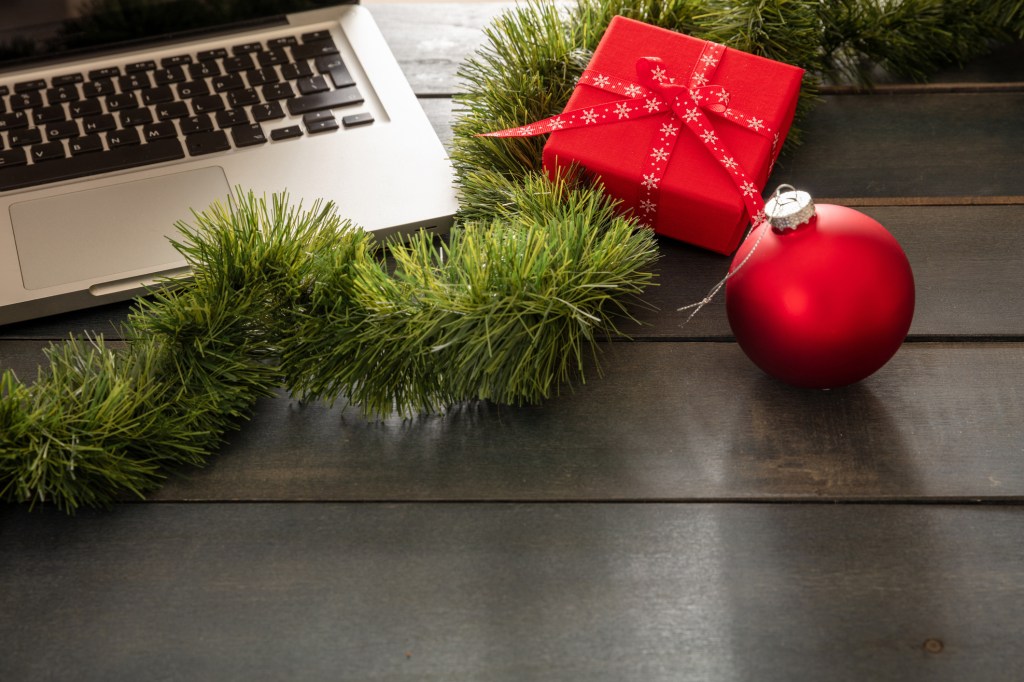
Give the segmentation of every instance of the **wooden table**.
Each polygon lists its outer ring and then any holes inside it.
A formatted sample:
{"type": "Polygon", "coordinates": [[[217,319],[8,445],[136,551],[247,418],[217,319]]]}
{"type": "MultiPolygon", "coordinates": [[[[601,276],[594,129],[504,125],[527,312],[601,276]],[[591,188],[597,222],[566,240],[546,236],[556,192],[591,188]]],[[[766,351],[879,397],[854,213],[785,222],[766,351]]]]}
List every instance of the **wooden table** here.
{"type": "MultiPolygon", "coordinates": [[[[1012,680],[1024,657],[1024,277],[1024,50],[1018,45],[924,86],[888,86],[874,94],[828,93],[806,124],[806,143],[783,160],[771,183],[792,182],[826,201],[858,206],[888,227],[902,243],[915,271],[919,304],[909,340],[885,368],[857,386],[825,392],[790,389],[760,374],[731,340],[721,296],[685,328],[678,306],[698,299],[725,272],[727,259],[668,241],[661,242],[660,281],[629,341],[602,344],[604,374],[543,405],[523,409],[469,404],[442,416],[365,422],[356,411],[268,399],[209,467],[172,482],[148,501],[70,517],[49,509],[0,508],[0,680],[910,680],[1012,680]]],[[[501,5],[377,5],[372,8],[442,138],[449,141],[455,67],[481,39],[480,30],[501,5]]],[[[117,305],[0,329],[0,364],[31,377],[45,344],[85,330],[112,334],[128,308],[117,305]]]]}

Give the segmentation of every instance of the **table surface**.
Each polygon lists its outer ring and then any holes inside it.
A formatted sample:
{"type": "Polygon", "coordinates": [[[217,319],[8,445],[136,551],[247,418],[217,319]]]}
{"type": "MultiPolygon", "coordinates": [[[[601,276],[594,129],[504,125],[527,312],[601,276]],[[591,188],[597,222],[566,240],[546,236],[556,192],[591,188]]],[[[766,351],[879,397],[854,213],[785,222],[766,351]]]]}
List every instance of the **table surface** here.
{"type": "MultiPolygon", "coordinates": [[[[861,384],[830,392],[792,389],[762,375],[732,342],[721,296],[684,328],[677,306],[700,298],[727,268],[727,259],[667,240],[660,242],[659,280],[627,341],[601,343],[603,374],[542,405],[522,409],[474,403],[437,416],[365,422],[354,409],[297,404],[282,396],[260,402],[253,418],[209,466],[172,481],[150,499],[68,517],[51,509],[0,508],[0,679],[9,680],[867,680],[1018,680],[1024,619],[1024,302],[1020,278],[1024,261],[1024,49],[1018,44],[924,85],[891,85],[870,94],[833,88],[806,121],[805,143],[784,157],[770,184],[789,182],[811,191],[819,201],[854,205],[883,223],[902,243],[915,273],[919,303],[908,340],[888,365],[861,384]]],[[[442,140],[449,142],[457,67],[482,39],[481,28],[507,4],[372,5],[372,10],[442,140]]],[[[121,304],[0,329],[0,365],[32,377],[46,344],[86,330],[112,334],[128,308],[121,304]]]]}

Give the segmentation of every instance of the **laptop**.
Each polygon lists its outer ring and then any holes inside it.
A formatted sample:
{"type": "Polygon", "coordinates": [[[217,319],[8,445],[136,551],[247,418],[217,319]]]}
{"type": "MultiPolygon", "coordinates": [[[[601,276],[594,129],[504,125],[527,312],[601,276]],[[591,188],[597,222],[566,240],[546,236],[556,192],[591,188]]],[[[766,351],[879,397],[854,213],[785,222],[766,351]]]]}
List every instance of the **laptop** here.
{"type": "Polygon", "coordinates": [[[187,276],[187,267],[167,239],[177,235],[174,224],[241,189],[262,196],[286,191],[293,202],[309,207],[318,199],[335,201],[340,215],[383,237],[422,229],[442,231],[449,227],[457,205],[450,161],[369,12],[359,5],[313,0],[6,0],[0,23],[0,325],[132,298],[166,277],[187,276]]]}

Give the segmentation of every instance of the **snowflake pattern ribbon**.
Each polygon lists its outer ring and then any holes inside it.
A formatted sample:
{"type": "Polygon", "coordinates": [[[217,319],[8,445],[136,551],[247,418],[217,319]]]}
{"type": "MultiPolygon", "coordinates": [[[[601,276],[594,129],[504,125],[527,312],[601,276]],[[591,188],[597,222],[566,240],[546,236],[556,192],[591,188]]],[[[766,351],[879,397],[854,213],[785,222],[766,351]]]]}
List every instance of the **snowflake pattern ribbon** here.
{"type": "Polygon", "coordinates": [[[659,57],[641,57],[636,64],[638,83],[587,69],[578,82],[628,98],[603,104],[567,111],[531,124],[483,134],[479,137],[525,137],[541,135],[554,131],[608,124],[668,113],[670,118],[660,126],[645,160],[640,186],[639,217],[652,225],[658,209],[660,183],[665,174],[681,128],[685,126],[693,132],[733,181],[755,225],[764,219],[764,205],[759,188],[751,180],[720,138],[707,113],[731,120],[772,141],[771,156],[773,161],[780,136],[775,127],[758,117],[748,115],[730,106],[730,95],[724,86],[710,83],[727,47],[706,40],[686,85],[677,82],[659,57]]]}

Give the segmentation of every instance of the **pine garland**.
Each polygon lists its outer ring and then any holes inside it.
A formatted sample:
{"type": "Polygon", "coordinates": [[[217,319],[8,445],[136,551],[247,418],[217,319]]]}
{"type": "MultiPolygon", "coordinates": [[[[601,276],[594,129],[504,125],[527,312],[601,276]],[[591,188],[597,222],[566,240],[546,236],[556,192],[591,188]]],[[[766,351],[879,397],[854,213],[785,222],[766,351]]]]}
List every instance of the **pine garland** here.
{"type": "Polygon", "coordinates": [[[452,156],[459,178],[462,206],[450,239],[440,242],[425,233],[387,247],[392,263],[372,237],[341,218],[335,205],[291,206],[285,195],[261,199],[243,191],[196,214],[175,245],[192,267],[193,279],[171,283],[135,304],[124,329],[125,348],[113,349],[97,336],[52,345],[35,381],[26,385],[9,370],[0,374],[0,498],[32,505],[44,501],[70,512],[81,506],[105,506],[128,495],[142,496],[183,465],[202,465],[220,448],[225,434],[250,415],[255,401],[283,387],[301,400],[342,400],[362,407],[368,417],[442,410],[455,403],[483,399],[512,405],[542,401],[583,376],[584,364],[653,279],[649,270],[658,253],[652,234],[619,217],[597,187],[553,185],[539,173],[542,138],[480,139],[473,135],[542,118],[560,112],[612,15],[621,14],[807,68],[800,112],[814,103],[818,86],[830,78],[867,84],[879,66],[902,78],[918,79],[948,63],[962,63],[1003,41],[1024,36],[1024,4],[1018,0],[839,0],[581,0],[571,9],[537,1],[508,10],[485,30],[485,44],[459,69],[468,91],[459,97],[452,156]]]}

